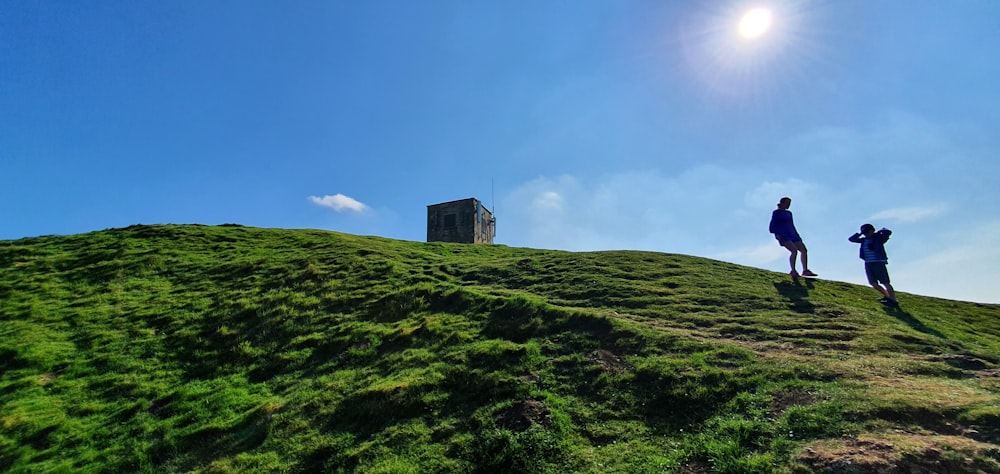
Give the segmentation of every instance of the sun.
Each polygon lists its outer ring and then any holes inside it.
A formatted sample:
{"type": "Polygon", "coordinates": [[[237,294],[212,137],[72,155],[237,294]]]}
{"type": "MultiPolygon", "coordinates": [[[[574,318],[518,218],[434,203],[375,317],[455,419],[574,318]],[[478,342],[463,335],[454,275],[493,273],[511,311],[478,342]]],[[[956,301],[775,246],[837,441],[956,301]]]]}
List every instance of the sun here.
{"type": "Polygon", "coordinates": [[[771,11],[766,8],[754,8],[744,14],[739,23],[739,32],[741,36],[747,39],[755,39],[765,34],[770,28],[772,21],[771,11]]]}

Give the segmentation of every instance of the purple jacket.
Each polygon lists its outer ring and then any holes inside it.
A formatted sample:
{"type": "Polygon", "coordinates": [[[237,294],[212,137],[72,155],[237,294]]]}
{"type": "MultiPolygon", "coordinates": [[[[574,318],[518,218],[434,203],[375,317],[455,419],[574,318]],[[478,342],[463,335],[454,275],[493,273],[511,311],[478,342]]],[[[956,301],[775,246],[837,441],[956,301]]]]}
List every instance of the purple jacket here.
{"type": "Polygon", "coordinates": [[[777,209],[772,212],[771,220],[769,226],[769,232],[774,234],[779,241],[794,240],[802,240],[794,225],[791,211],[779,209],[777,209]]]}

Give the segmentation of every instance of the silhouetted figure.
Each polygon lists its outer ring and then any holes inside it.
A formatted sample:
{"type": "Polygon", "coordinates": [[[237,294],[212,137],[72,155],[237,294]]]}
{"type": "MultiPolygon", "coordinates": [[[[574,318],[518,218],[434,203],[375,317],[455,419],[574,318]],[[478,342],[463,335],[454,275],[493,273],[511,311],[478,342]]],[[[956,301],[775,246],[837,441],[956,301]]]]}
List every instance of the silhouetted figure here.
{"type": "Polygon", "coordinates": [[[790,274],[794,279],[800,276],[796,269],[796,256],[799,255],[803,271],[801,275],[805,277],[814,277],[819,276],[808,268],[808,262],[807,249],[795,227],[792,214],[788,209],[791,203],[791,198],[785,196],[778,201],[777,209],[773,211],[769,227],[769,231],[774,234],[779,244],[790,251],[789,261],[791,270],[790,274]]]}
{"type": "Polygon", "coordinates": [[[866,274],[869,284],[883,296],[879,301],[888,306],[897,307],[898,303],[893,288],[890,283],[890,279],[887,269],[888,258],[884,245],[889,238],[892,232],[884,227],[877,232],[872,224],[863,224],[858,232],[849,237],[849,241],[860,244],[859,257],[864,260],[866,274]]]}

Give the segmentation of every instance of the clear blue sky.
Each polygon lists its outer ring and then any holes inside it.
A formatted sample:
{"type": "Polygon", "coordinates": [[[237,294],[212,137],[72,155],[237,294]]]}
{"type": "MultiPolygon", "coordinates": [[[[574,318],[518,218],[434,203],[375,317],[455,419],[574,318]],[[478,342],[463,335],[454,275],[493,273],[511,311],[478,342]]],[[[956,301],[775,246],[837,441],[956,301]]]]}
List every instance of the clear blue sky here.
{"type": "Polygon", "coordinates": [[[892,279],[898,291],[982,302],[1000,301],[1000,2],[985,0],[951,2],[902,0],[772,1],[364,1],[3,1],[0,13],[0,239],[80,233],[141,223],[240,224],[259,227],[310,228],[424,241],[427,204],[477,197],[497,211],[497,243],[511,246],[573,250],[632,249],[688,254],[787,272],[787,255],[767,231],[769,216],[781,196],[790,195],[796,223],[810,250],[811,268],[826,278],[864,284],[863,266],[847,237],[866,222],[895,231],[888,247],[892,279]],[[771,9],[772,28],[753,40],[738,35],[739,17],[755,5],[771,9]]]}

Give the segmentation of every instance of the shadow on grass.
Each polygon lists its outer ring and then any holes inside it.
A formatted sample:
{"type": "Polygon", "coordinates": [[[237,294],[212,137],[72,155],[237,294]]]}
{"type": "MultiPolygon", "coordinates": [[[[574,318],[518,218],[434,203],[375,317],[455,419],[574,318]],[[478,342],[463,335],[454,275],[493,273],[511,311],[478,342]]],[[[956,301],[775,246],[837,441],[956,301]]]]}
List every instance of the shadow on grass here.
{"type": "Polygon", "coordinates": [[[778,293],[788,299],[791,303],[791,309],[796,312],[801,313],[815,313],[816,309],[814,305],[808,300],[810,290],[814,288],[812,280],[806,280],[804,285],[800,279],[796,278],[791,282],[785,281],[775,282],[774,286],[778,293]]]}
{"type": "MultiPolygon", "coordinates": [[[[159,439],[154,443],[149,452],[150,459],[157,464],[174,464],[182,471],[186,472],[194,470],[208,460],[224,458],[254,451],[264,443],[269,433],[270,417],[257,411],[247,415],[235,425],[230,427],[207,426],[195,429],[192,433],[171,440],[159,439]]],[[[124,469],[118,472],[128,472],[124,469]]]]}
{"type": "Polygon", "coordinates": [[[922,333],[944,339],[946,339],[945,335],[938,331],[928,326],[909,313],[898,307],[892,307],[884,306],[883,308],[886,313],[906,324],[913,329],[922,333]]]}

